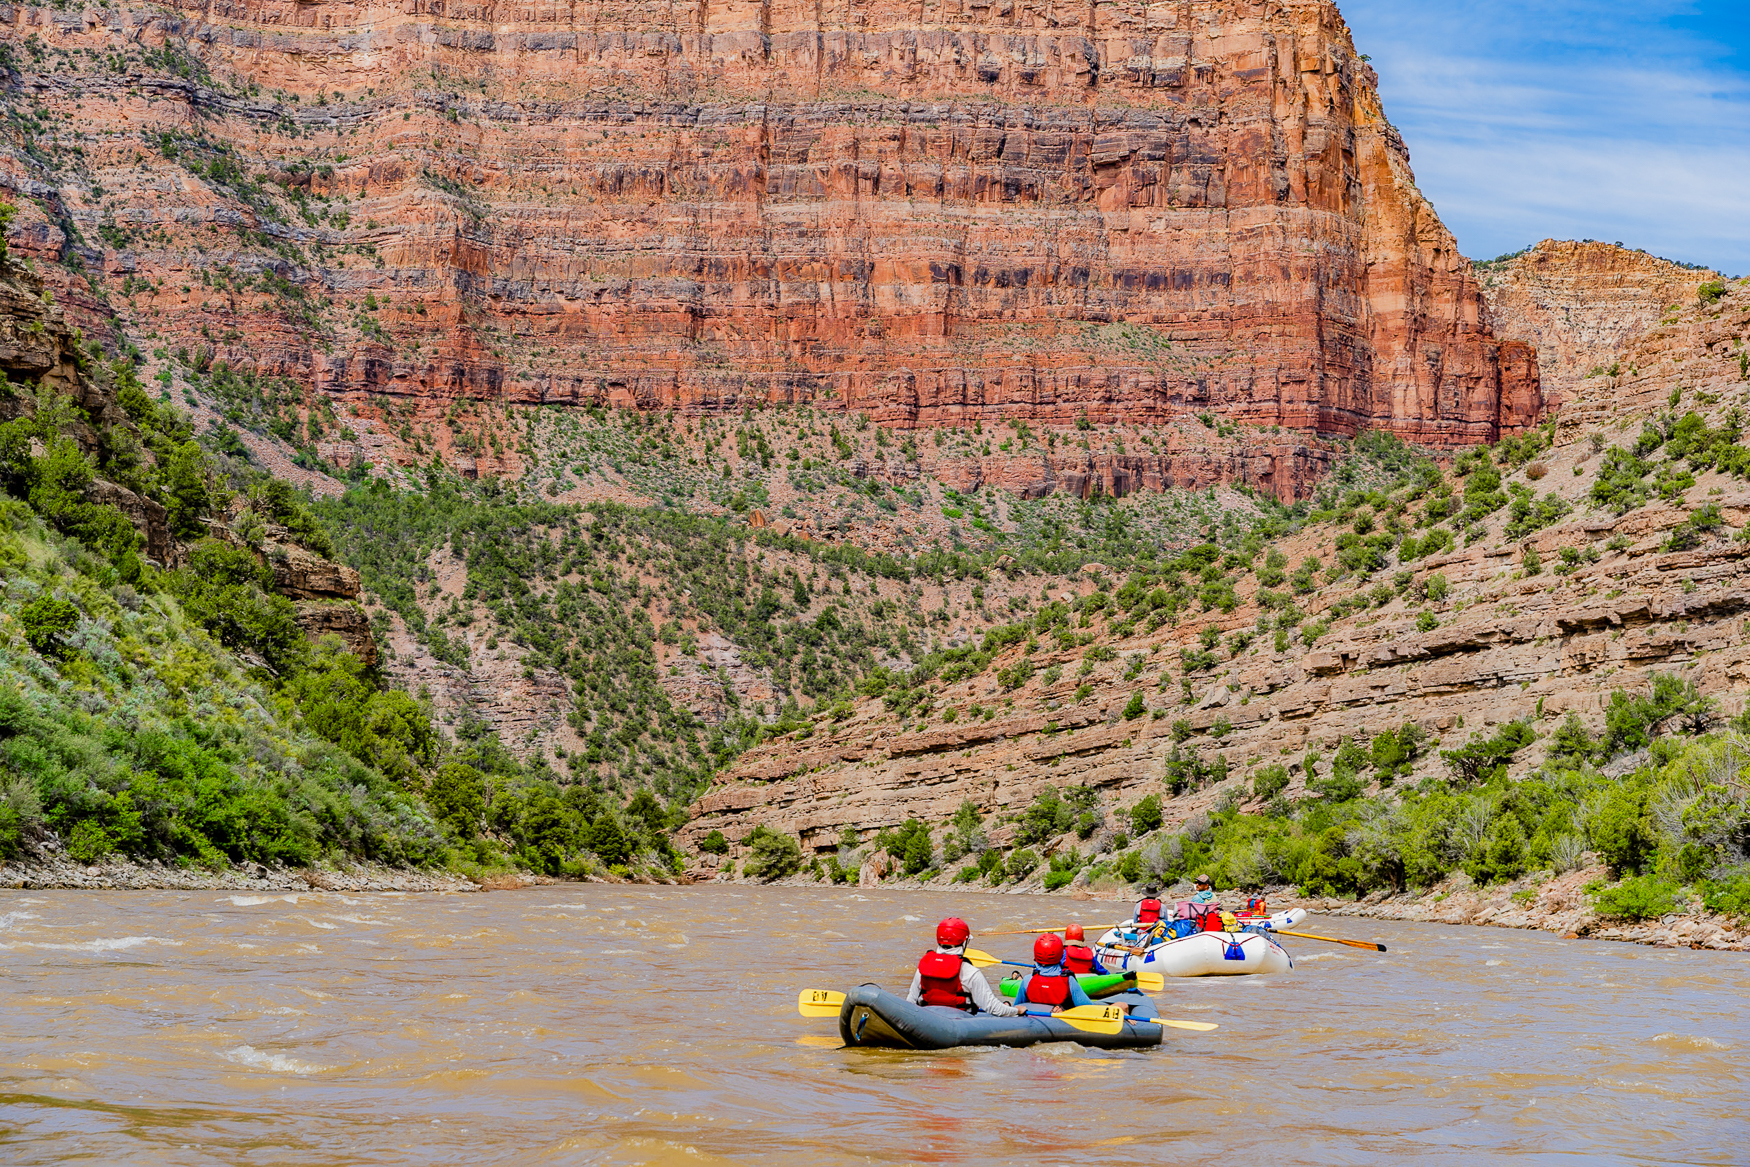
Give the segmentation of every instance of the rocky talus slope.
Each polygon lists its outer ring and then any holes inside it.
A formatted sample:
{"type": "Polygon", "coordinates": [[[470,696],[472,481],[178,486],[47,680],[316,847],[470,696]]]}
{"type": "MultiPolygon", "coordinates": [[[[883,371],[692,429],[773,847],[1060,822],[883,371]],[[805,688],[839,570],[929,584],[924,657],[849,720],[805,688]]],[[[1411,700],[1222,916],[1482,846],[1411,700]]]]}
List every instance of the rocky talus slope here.
{"type": "MultiPolygon", "coordinates": [[[[1674,446],[1665,471],[1650,451],[1626,503],[1613,500],[1610,446],[1634,446],[1644,418],[1665,432],[1683,410],[1725,427],[1750,404],[1750,376],[1740,355],[1750,331],[1750,285],[1733,283],[1716,299],[1688,304],[1625,350],[1623,375],[1585,382],[1601,399],[1574,401],[1548,433],[1553,449],[1534,444],[1503,454],[1497,508],[1441,538],[1439,513],[1453,514],[1486,484],[1447,468],[1444,486],[1370,496],[1363,483],[1329,496],[1335,515],[1287,537],[1279,546],[1284,566],[1320,562],[1303,584],[1247,578],[1232,612],[1208,611],[1152,631],[1114,608],[1082,608],[1095,646],[1053,647],[1044,631],[995,655],[985,673],[932,687],[925,701],[897,716],[875,698],[745,756],[703,800],[682,838],[695,845],[713,830],[740,841],[757,822],[790,834],[822,857],[910,819],[945,824],[966,801],[983,813],[991,845],[1013,845],[1018,819],[1043,789],[1091,788],[1116,822],[1142,798],[1158,797],[1170,831],[1226,803],[1261,809],[1253,778],[1262,768],[1287,763],[1286,798],[1311,797],[1301,760],[1412,722],[1434,742],[1413,766],[1417,778],[1446,773],[1439,752],[1521,720],[1543,736],[1514,758],[1515,774],[1537,766],[1569,713],[1597,733],[1612,692],[1646,692],[1655,673],[1687,678],[1727,716],[1742,712],[1750,685],[1750,540],[1750,486],[1717,470],[1689,470],[1674,446]],[[1395,529],[1433,551],[1398,548],[1361,570],[1346,566],[1360,532],[1395,529]],[[1172,798],[1169,782],[1189,749],[1217,779],[1172,798]],[[1021,685],[1006,684],[999,672],[1027,656],[1036,668],[1021,685]]],[[[1119,581],[1092,576],[1066,596],[1104,594],[1119,581]]],[[[1064,835],[1044,850],[1076,844],[1064,835]]]]}
{"type": "Polygon", "coordinates": [[[723,411],[759,401],[864,410],[886,425],[942,425],[998,418],[1154,422],[1201,409],[1241,421],[1347,435],[1372,425],[1433,445],[1489,441],[1536,423],[1542,401],[1531,348],[1495,337],[1476,277],[1416,185],[1407,154],[1336,6],[1322,0],[1102,4],[1072,13],[1033,8],[768,5],[489,10],[375,5],[121,5],[100,14],[26,5],[8,9],[10,150],[0,167],[23,206],[18,241],[40,258],[77,263],[144,351],[177,349],[355,401],[374,395],[414,401],[432,421],[456,398],[723,411]]]}
{"type": "Polygon", "coordinates": [[[1544,240],[1528,250],[1500,260],[1475,265],[1497,334],[1536,348],[1542,387],[1550,408],[1589,397],[1584,381],[1619,367],[1626,350],[1663,318],[1695,299],[1698,287],[1721,277],[1715,272],[1689,267],[1605,242],[1544,240]]]}

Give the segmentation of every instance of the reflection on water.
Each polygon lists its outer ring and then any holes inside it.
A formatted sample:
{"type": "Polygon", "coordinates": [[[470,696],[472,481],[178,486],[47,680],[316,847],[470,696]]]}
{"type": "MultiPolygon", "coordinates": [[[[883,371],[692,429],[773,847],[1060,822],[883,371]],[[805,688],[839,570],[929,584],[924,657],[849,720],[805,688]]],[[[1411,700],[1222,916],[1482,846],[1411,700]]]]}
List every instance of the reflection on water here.
{"type": "MultiPolygon", "coordinates": [[[[1222,1023],[1213,1035],[1171,1031],[1158,1051],[1099,1052],[1068,1046],[913,1053],[839,1050],[834,1024],[795,1016],[796,992],[872,981],[902,989],[940,914],[965,914],[976,931],[1044,925],[1083,905],[1025,897],[785,889],[607,887],[592,884],[470,896],[0,893],[0,1162],[391,1164],[755,1162],[1172,1163],[1250,1154],[1293,1163],[1576,1161],[1742,1164],[1750,1160],[1750,1026],[1744,1024],[1750,957],[1559,940],[1543,934],[1350,920],[1324,922],[1324,931],[1388,942],[1384,957],[1289,940],[1298,967],[1287,976],[1168,981],[1164,1014],[1222,1023]]],[[[980,946],[1019,959],[1027,937],[989,938],[980,946]]]]}

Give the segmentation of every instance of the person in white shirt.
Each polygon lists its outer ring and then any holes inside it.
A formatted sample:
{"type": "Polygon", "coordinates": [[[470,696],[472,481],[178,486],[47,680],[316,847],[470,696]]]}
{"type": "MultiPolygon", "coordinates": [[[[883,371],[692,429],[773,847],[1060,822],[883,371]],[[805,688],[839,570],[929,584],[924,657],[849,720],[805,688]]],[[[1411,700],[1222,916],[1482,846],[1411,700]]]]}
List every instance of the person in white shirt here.
{"type": "Polygon", "coordinates": [[[970,1013],[982,1012],[999,1017],[1015,1017],[1018,1011],[999,997],[976,967],[963,955],[971,932],[965,921],[958,918],[947,918],[938,923],[936,948],[922,956],[905,998],[912,1004],[955,1008],[970,1013]]]}

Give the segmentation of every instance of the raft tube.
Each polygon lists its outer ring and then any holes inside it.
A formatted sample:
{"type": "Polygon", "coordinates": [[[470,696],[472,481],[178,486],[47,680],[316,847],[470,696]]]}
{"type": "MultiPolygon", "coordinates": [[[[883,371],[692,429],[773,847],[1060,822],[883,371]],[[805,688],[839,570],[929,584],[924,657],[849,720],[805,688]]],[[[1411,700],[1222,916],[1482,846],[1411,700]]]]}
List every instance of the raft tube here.
{"type": "Polygon", "coordinates": [[[839,1019],[841,1037],[847,1047],[937,1050],[966,1046],[996,1046],[1021,1047],[1050,1042],[1073,1042],[1084,1046],[1107,1049],[1145,1048],[1160,1045],[1165,1027],[1142,1020],[1126,1020],[1116,1035],[1089,1033],[1055,1017],[1041,1016],[1000,1018],[985,1014],[971,1015],[946,1007],[914,1005],[869,983],[848,991],[839,1019]]]}
{"type": "MultiPolygon", "coordinates": [[[[1106,974],[1079,974],[1077,978],[1083,991],[1092,999],[1100,1000],[1135,989],[1135,973],[1119,973],[1106,974]]],[[[1017,994],[1021,976],[1003,979],[999,984],[999,990],[1004,997],[1012,999],[1017,994]]]]}
{"type": "Polygon", "coordinates": [[[1139,953],[1102,944],[1096,949],[1103,966],[1128,970],[1145,969],[1172,977],[1223,976],[1288,972],[1293,967],[1289,954],[1269,936],[1261,933],[1202,932],[1156,944],[1139,953]]]}

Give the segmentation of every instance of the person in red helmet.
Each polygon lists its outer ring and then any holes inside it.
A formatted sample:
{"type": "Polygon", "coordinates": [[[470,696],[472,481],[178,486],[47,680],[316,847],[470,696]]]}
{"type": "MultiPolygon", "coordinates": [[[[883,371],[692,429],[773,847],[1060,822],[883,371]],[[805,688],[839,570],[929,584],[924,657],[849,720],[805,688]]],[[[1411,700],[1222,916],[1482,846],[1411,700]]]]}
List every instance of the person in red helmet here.
{"type": "Polygon", "coordinates": [[[938,924],[936,935],[937,946],[920,959],[906,998],[912,1004],[954,1008],[970,1013],[982,1012],[1001,1017],[1015,1017],[1017,1010],[999,997],[976,967],[966,960],[963,953],[971,932],[965,921],[958,918],[946,918],[938,924]]]}
{"type": "Polygon", "coordinates": [[[1084,928],[1079,924],[1071,924],[1065,928],[1063,962],[1066,970],[1073,975],[1096,974],[1103,975],[1111,971],[1102,965],[1094,949],[1086,945],[1084,928]]]}
{"type": "Polygon", "coordinates": [[[1064,942],[1054,932],[1038,936],[1034,946],[1035,970],[1021,980],[1015,999],[1017,1010],[1029,1014],[1047,1014],[1057,1010],[1094,1004],[1074,977],[1063,966],[1064,942]]]}

